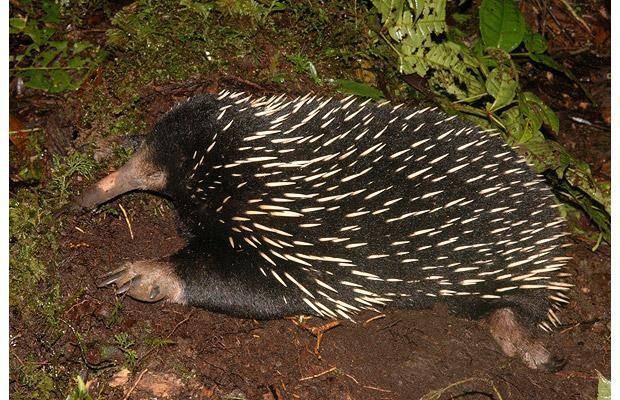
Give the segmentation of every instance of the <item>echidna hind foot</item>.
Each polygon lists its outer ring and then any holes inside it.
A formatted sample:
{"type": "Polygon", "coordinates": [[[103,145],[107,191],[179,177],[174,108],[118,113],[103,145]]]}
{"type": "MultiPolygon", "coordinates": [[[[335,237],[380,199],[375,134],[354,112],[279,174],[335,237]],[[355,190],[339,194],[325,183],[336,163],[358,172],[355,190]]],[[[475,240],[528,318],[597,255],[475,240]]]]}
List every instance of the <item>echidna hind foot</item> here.
{"type": "Polygon", "coordinates": [[[522,325],[519,321],[515,313],[509,308],[502,308],[493,312],[489,318],[490,331],[495,340],[499,345],[503,352],[509,357],[519,356],[529,368],[551,372],[557,371],[563,367],[564,363],[563,358],[554,355],[539,342],[534,340],[529,332],[522,325]]]}
{"type": "Polygon", "coordinates": [[[165,261],[151,260],[145,261],[129,262],[105,275],[103,281],[97,286],[102,287],[113,284],[117,287],[116,294],[126,294],[137,300],[147,302],[156,302],[164,299],[170,302],[185,304],[185,299],[183,284],[175,273],[171,264],[165,261]]]}

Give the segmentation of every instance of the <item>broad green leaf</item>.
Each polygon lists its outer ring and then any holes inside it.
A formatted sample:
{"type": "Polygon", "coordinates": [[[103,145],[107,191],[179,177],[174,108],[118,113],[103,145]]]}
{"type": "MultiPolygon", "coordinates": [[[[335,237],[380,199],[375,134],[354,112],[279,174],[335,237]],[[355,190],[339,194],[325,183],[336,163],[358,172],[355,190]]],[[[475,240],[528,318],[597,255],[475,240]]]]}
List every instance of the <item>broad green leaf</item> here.
{"type": "Polygon", "coordinates": [[[533,134],[529,131],[524,133],[524,124],[522,116],[518,108],[519,107],[514,106],[501,113],[500,118],[505,127],[507,136],[512,142],[517,143],[521,143],[525,142],[531,138],[533,134]]]}
{"type": "Polygon", "coordinates": [[[50,46],[49,46],[37,56],[32,63],[38,67],[48,67],[58,56],[65,54],[65,50],[68,42],[49,42],[50,46]]]}
{"type": "Polygon", "coordinates": [[[479,26],[483,41],[487,47],[495,47],[500,48],[507,52],[511,52],[522,42],[525,32],[525,21],[514,0],[483,0],[479,10],[479,26]]]}
{"type": "Polygon", "coordinates": [[[64,70],[59,69],[57,70],[51,70],[49,74],[50,78],[50,87],[49,91],[53,93],[57,93],[71,88],[71,78],[68,73],[64,70]]]}
{"type": "Polygon", "coordinates": [[[76,69],[80,69],[84,67],[92,61],[88,58],[84,58],[79,56],[74,56],[76,57],[73,57],[67,61],[67,67],[69,68],[76,69]]]}
{"type": "Polygon", "coordinates": [[[529,118],[538,120],[548,126],[556,134],[559,130],[559,120],[554,111],[532,92],[523,92],[519,99],[519,105],[521,112],[529,118]]]}
{"type": "Polygon", "coordinates": [[[529,56],[532,61],[545,65],[548,67],[560,72],[566,73],[566,70],[551,57],[547,54],[543,54],[529,53],[529,56]]]}
{"type": "Polygon", "coordinates": [[[10,18],[9,20],[10,34],[14,34],[23,31],[26,26],[27,20],[24,18],[10,18]]]}
{"type": "Polygon", "coordinates": [[[45,23],[52,24],[58,24],[60,21],[60,7],[56,2],[44,1],[41,6],[45,13],[42,19],[45,23]]]}
{"type": "Polygon", "coordinates": [[[47,91],[49,90],[51,86],[49,82],[46,78],[42,70],[28,70],[23,72],[22,77],[23,77],[25,86],[29,87],[33,89],[37,89],[47,91]]]}
{"type": "Polygon", "coordinates": [[[486,106],[488,111],[492,112],[502,108],[510,103],[514,99],[518,85],[518,81],[514,78],[516,74],[508,67],[500,65],[489,73],[485,86],[487,91],[495,100],[490,106],[486,106]]]}
{"type": "Polygon", "coordinates": [[[530,52],[535,54],[539,54],[544,53],[547,49],[547,43],[543,36],[537,33],[529,32],[524,35],[524,42],[526,49],[530,52]]]}
{"type": "Polygon", "coordinates": [[[91,43],[84,41],[78,41],[80,42],[75,42],[73,45],[73,54],[76,55],[93,46],[91,43]]]}
{"type": "Polygon", "coordinates": [[[346,94],[351,94],[363,97],[368,97],[376,100],[384,97],[381,91],[373,87],[359,82],[348,80],[336,80],[337,88],[339,92],[346,94]]]}
{"type": "Polygon", "coordinates": [[[607,379],[604,376],[600,375],[599,376],[597,391],[597,400],[611,400],[611,381],[607,379]]]}
{"type": "Polygon", "coordinates": [[[50,28],[38,28],[36,20],[28,20],[23,30],[23,33],[30,37],[33,42],[38,46],[45,44],[51,37],[55,31],[50,28]]]}

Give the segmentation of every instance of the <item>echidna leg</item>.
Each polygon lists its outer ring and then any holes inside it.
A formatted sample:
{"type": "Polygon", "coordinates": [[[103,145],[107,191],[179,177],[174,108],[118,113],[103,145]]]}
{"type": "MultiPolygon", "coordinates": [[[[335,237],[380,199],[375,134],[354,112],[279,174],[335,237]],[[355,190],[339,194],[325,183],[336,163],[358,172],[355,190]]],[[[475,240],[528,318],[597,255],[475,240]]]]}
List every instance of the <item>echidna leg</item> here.
{"type": "Polygon", "coordinates": [[[126,262],[122,267],[108,273],[97,287],[102,287],[114,284],[117,289],[116,293],[121,294],[125,293],[134,299],[147,302],[156,302],[164,299],[171,302],[185,304],[184,286],[182,282],[176,274],[173,266],[170,262],[157,260],[126,262]]]}
{"type": "Polygon", "coordinates": [[[563,365],[563,360],[554,356],[539,342],[534,340],[526,328],[518,321],[518,317],[512,309],[508,308],[502,308],[493,312],[489,318],[490,330],[492,335],[504,353],[510,357],[519,356],[529,368],[551,372],[559,370],[563,365]]]}
{"type": "Polygon", "coordinates": [[[191,243],[187,247],[170,256],[155,260],[129,262],[106,275],[98,286],[102,287],[114,284],[119,295],[124,293],[137,300],[148,302],[155,302],[161,300],[204,308],[212,311],[245,318],[269,319],[301,314],[310,315],[315,313],[300,296],[296,296],[288,287],[273,284],[274,279],[262,274],[259,267],[252,263],[257,259],[248,253],[239,252],[232,257],[226,256],[205,244],[191,243]]]}

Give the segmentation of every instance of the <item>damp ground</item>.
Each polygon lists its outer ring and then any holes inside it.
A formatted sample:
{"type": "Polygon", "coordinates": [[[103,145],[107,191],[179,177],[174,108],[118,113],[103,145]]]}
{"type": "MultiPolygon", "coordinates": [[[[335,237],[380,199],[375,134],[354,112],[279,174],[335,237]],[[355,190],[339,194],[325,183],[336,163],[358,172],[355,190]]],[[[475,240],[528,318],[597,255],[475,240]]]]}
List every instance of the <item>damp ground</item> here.
{"type": "MultiPolygon", "coordinates": [[[[399,97],[413,90],[393,76],[383,75],[381,64],[369,69],[365,38],[358,36],[364,18],[349,18],[360,10],[339,4],[324,7],[317,2],[290,7],[273,19],[275,25],[257,26],[254,17],[232,18],[235,22],[210,31],[202,46],[223,47],[227,52],[212,51],[210,63],[179,65],[196,50],[184,44],[167,60],[158,60],[158,52],[171,51],[162,39],[168,33],[153,22],[159,6],[140,1],[90,13],[80,33],[91,40],[115,44],[114,52],[79,90],[66,97],[30,91],[12,97],[11,116],[25,128],[40,128],[30,140],[42,154],[35,159],[29,147],[11,146],[11,177],[40,161],[41,175],[37,180],[11,180],[11,235],[10,382],[13,398],[64,399],[75,390],[78,375],[93,399],[412,399],[595,399],[600,374],[610,376],[610,247],[604,242],[597,245],[597,235],[585,217],[575,222],[570,252],[575,258],[566,269],[574,275],[571,304],[561,313],[562,325],[552,334],[540,338],[567,361],[563,369],[553,374],[529,370],[519,360],[506,358],[493,341],[484,322],[458,318],[439,305],[429,310],[394,310],[359,315],[357,324],[345,322],[326,331],[316,352],[317,338],[307,329],[328,323],[320,319],[291,319],[260,321],[233,318],[200,309],[162,303],[144,304],[95,286],[102,275],[128,261],[157,258],[179,250],[184,244],[172,203],[144,192],[125,196],[90,214],[54,213],[68,198],[121,165],[130,155],[132,147],[173,104],[195,94],[226,89],[244,90],[257,94],[313,92],[334,94],[328,78],[369,81],[399,97]],[[123,48],[128,31],[145,46],[123,48]],[[135,26],[148,27],[148,32],[133,30],[135,26]]],[[[555,32],[551,44],[563,62],[588,90],[588,96],[568,77],[532,66],[523,83],[559,113],[561,132],[557,139],[575,155],[589,163],[596,177],[610,179],[609,73],[609,18],[605,2],[587,1],[582,4],[591,33],[564,11],[553,14],[566,28],[555,32]]]]}

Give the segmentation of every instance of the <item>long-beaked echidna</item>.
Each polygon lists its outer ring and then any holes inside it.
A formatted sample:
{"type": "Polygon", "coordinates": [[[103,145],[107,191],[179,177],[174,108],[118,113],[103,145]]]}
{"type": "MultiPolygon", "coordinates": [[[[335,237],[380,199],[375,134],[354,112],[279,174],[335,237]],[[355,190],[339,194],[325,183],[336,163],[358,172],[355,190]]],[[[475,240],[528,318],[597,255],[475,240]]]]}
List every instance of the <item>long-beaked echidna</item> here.
{"type": "Polygon", "coordinates": [[[336,99],[308,95],[293,100],[283,95],[266,98],[224,91],[216,95],[200,95],[172,109],[159,122],[130,161],[86,191],[77,204],[88,209],[129,191],[139,189],[162,192],[172,198],[180,215],[192,233],[184,250],[162,259],[129,263],[108,275],[103,284],[116,283],[118,290],[144,302],[165,299],[242,317],[269,318],[298,314],[350,319],[357,311],[383,307],[422,308],[441,301],[457,312],[473,316],[490,315],[491,332],[507,355],[520,355],[531,368],[555,368],[558,362],[519,324],[537,325],[547,331],[558,322],[556,309],[568,301],[565,265],[563,221],[558,215],[551,190],[508,145],[488,131],[432,108],[414,109],[350,98],[336,99]]]}

